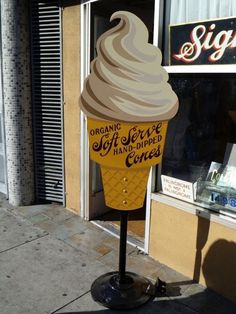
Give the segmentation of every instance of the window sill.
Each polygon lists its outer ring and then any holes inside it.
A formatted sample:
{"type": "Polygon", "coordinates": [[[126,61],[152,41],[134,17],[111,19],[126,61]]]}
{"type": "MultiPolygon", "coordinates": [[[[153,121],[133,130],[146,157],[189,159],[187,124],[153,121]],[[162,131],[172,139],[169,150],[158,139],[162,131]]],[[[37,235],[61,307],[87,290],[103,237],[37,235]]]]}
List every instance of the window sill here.
{"type": "Polygon", "coordinates": [[[219,64],[215,65],[178,65],[164,66],[164,67],[168,73],[215,73],[236,73],[236,64],[219,64]]]}
{"type": "Polygon", "coordinates": [[[213,222],[221,224],[232,229],[236,229],[236,219],[229,217],[219,213],[214,212],[196,205],[185,202],[166,195],[159,193],[152,193],[151,195],[151,199],[158,202],[174,207],[186,212],[203,218],[208,219],[213,222]]]}

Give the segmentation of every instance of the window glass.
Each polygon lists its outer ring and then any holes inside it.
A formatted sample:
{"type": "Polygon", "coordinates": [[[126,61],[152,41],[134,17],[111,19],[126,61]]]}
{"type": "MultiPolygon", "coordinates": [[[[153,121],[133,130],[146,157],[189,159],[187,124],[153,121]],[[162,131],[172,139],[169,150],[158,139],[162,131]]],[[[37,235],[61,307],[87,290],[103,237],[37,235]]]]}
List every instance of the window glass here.
{"type": "MultiPolygon", "coordinates": [[[[236,177],[236,86],[236,80],[232,75],[208,74],[193,74],[191,75],[177,74],[170,76],[170,82],[179,99],[179,110],[177,114],[169,123],[164,153],[162,165],[162,174],[174,178],[195,184],[195,200],[199,201],[206,205],[213,205],[214,208],[222,208],[222,200],[217,202],[212,198],[216,197],[215,190],[219,192],[227,187],[227,180],[212,180],[217,174],[227,170],[226,168],[230,166],[229,171],[233,172],[236,177]],[[206,181],[210,181],[211,189],[208,185],[208,193],[200,195],[205,187],[206,181]],[[214,172],[213,178],[209,177],[209,172],[214,172]],[[231,144],[231,153],[228,151],[231,144]]],[[[230,193],[231,198],[236,199],[236,180],[232,179],[229,183],[230,193]]],[[[234,206],[229,206],[229,210],[236,211],[236,201],[234,206]]],[[[222,193],[222,197],[226,197],[222,193]]]]}
{"type": "MultiPolygon", "coordinates": [[[[236,1],[234,0],[177,0],[165,0],[165,22],[163,44],[164,56],[163,60],[163,64],[169,65],[169,40],[170,42],[169,33],[169,27],[170,25],[190,23],[200,21],[205,21],[236,16],[236,1]]],[[[177,39],[181,42],[181,37],[177,39]]]]}

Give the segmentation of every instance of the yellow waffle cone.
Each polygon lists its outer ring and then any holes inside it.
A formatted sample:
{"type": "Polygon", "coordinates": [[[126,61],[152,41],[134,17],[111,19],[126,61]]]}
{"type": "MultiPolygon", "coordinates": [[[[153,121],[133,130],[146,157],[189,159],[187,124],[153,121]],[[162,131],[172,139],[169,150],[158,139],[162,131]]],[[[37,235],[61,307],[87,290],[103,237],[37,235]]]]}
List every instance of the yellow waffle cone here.
{"type": "Polygon", "coordinates": [[[113,169],[108,167],[102,166],[101,168],[103,184],[105,195],[105,199],[106,205],[112,208],[123,210],[131,210],[141,208],[143,205],[145,197],[147,182],[149,174],[150,168],[139,169],[131,171],[124,170],[118,169],[113,169]]]}
{"type": "Polygon", "coordinates": [[[168,121],[144,123],[127,123],[112,121],[105,121],[88,118],[89,143],[90,149],[90,158],[101,165],[102,177],[105,195],[105,201],[107,206],[121,210],[131,210],[141,208],[144,202],[148,177],[151,166],[157,164],[161,161],[164,145],[168,121]]]}

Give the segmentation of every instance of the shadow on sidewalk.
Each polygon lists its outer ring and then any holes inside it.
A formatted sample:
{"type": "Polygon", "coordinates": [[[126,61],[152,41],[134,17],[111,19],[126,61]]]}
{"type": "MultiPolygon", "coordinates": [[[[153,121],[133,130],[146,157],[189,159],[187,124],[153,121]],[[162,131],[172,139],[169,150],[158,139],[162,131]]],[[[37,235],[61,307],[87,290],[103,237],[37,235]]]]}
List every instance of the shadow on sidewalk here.
{"type": "MultiPolygon", "coordinates": [[[[204,276],[207,288],[205,290],[193,280],[178,282],[173,282],[166,285],[166,294],[155,295],[155,298],[144,305],[133,310],[137,313],[146,313],[150,314],[154,313],[177,314],[177,313],[192,314],[196,313],[203,314],[236,314],[236,303],[221,296],[226,295],[233,300],[236,300],[236,293],[234,288],[232,292],[232,287],[236,287],[236,277],[233,275],[236,274],[236,243],[220,239],[213,243],[209,248],[203,262],[201,252],[206,242],[208,235],[208,225],[204,225],[205,233],[202,239],[198,239],[197,244],[196,264],[195,265],[194,279],[198,279],[200,276],[200,271],[201,267],[204,276]],[[220,295],[208,288],[213,288],[215,290],[222,294],[220,295]],[[186,289],[182,289],[180,288],[186,284],[186,289]]],[[[122,309],[117,311],[104,308],[101,310],[70,312],[55,312],[58,314],[68,314],[111,313],[122,313],[122,309]]],[[[128,309],[123,311],[124,312],[129,313],[128,309]]]]}
{"type": "MultiPolygon", "coordinates": [[[[167,292],[164,296],[160,294],[156,296],[151,300],[145,304],[135,309],[129,310],[113,310],[105,308],[101,310],[69,312],[58,311],[57,314],[90,314],[94,313],[98,314],[113,313],[132,313],[134,310],[137,314],[142,313],[154,314],[158,313],[173,314],[177,314],[181,313],[186,314],[197,314],[195,313],[204,314],[236,314],[236,304],[229,300],[225,299],[211,290],[207,288],[203,291],[193,294],[192,293],[195,288],[191,288],[191,285],[195,285],[193,281],[183,281],[181,282],[174,282],[167,285],[167,292]],[[181,285],[188,285],[190,289],[190,294],[184,292],[181,298],[181,285]]],[[[90,302],[94,302],[92,298],[90,302]]]]}
{"type": "Polygon", "coordinates": [[[222,302],[222,298],[211,291],[206,288],[206,291],[198,293],[189,297],[176,299],[162,299],[158,300],[158,298],[143,305],[135,309],[129,310],[120,310],[102,309],[89,311],[57,312],[55,313],[60,314],[90,314],[94,313],[98,314],[113,313],[131,313],[136,312],[136,314],[140,314],[144,313],[151,314],[161,313],[166,314],[181,314],[179,313],[188,314],[226,314],[236,314],[236,304],[232,302],[227,300],[222,302]],[[210,302],[207,302],[208,298],[210,302]]]}

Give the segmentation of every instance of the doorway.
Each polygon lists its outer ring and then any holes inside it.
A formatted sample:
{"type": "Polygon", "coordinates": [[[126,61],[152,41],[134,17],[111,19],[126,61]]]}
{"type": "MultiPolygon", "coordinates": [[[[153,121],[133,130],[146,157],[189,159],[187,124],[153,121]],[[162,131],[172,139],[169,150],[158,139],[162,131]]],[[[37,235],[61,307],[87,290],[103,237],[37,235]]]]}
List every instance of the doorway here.
{"type": "MultiPolygon", "coordinates": [[[[104,0],[91,3],[90,8],[90,39],[89,43],[90,49],[89,53],[90,55],[90,63],[96,56],[96,43],[101,34],[113,26],[110,22],[110,18],[113,13],[120,10],[123,10],[131,12],[138,16],[145,24],[149,31],[149,42],[153,43],[154,19],[154,0],[138,0],[104,0]]],[[[119,235],[119,212],[106,207],[105,202],[100,167],[97,163],[89,160],[89,210],[87,218],[111,233],[119,235]]],[[[144,248],[146,216],[146,202],[144,202],[144,206],[138,210],[130,211],[129,215],[128,232],[128,241],[141,249],[144,248]]]]}

